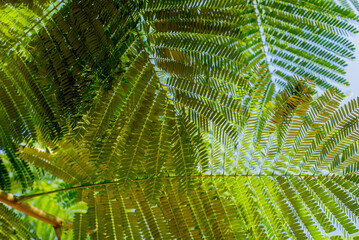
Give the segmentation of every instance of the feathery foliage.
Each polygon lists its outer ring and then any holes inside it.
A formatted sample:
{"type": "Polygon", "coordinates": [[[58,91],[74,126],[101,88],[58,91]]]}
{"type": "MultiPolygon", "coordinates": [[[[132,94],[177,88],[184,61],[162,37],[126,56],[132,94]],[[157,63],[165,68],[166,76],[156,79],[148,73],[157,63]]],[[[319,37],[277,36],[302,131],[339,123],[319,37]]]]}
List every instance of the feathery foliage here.
{"type": "MultiPolygon", "coordinates": [[[[359,98],[340,107],[344,95],[332,83],[349,84],[344,77],[345,60],[354,58],[354,45],[345,37],[357,32],[355,25],[358,17],[343,3],[343,7],[330,0],[317,1],[269,0],[236,1],[166,0],[158,1],[81,0],[77,1],[20,1],[0,4],[0,12],[5,20],[1,22],[0,93],[0,190],[27,192],[16,200],[22,202],[36,197],[33,204],[40,208],[48,201],[55,201],[47,194],[56,193],[63,209],[53,204],[47,210],[59,217],[73,219],[73,235],[60,233],[65,226],[55,227],[57,238],[80,239],[123,239],[326,239],[330,237],[354,238],[358,233],[358,136],[359,98]],[[29,191],[39,179],[49,180],[49,173],[57,183],[52,192],[47,189],[29,191]],[[316,87],[324,89],[324,94],[317,94],[316,87]]],[[[14,239],[25,239],[35,231],[26,229],[34,227],[42,238],[54,237],[54,232],[41,236],[46,224],[28,226],[2,204],[1,211],[10,216],[0,227],[0,233],[15,235],[14,239]]]]}
{"type": "Polygon", "coordinates": [[[359,11],[359,4],[358,0],[340,0],[336,2],[338,3],[338,4],[346,8],[351,9],[354,11],[359,11]]]}

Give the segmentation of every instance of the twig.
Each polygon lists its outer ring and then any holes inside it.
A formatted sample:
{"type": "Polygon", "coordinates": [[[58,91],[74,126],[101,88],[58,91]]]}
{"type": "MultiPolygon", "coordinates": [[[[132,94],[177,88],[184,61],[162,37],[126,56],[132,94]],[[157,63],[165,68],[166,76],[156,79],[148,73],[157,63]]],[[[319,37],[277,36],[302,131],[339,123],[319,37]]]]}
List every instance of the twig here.
{"type": "MultiPolygon", "coordinates": [[[[167,179],[186,178],[221,178],[232,177],[236,178],[243,177],[301,177],[299,178],[307,177],[322,178],[320,177],[327,178],[341,178],[345,177],[345,176],[313,175],[284,175],[286,174],[280,175],[264,175],[259,174],[255,175],[205,175],[183,176],[171,176],[158,178],[163,180],[167,179]]],[[[69,191],[74,190],[83,189],[91,187],[96,187],[110,185],[115,185],[123,183],[125,181],[114,181],[112,182],[108,182],[91,184],[78,186],[62,189],[54,190],[52,191],[35,194],[30,195],[26,195],[18,197],[18,201],[20,202],[28,200],[37,197],[50,194],[69,191]]],[[[136,179],[132,181],[134,182],[139,182],[148,180],[148,178],[144,178],[142,179],[136,179]]]]}
{"type": "MultiPolygon", "coordinates": [[[[73,229],[73,224],[71,221],[63,219],[48,213],[23,201],[19,201],[19,197],[16,196],[10,193],[8,193],[2,190],[0,190],[0,202],[2,202],[7,205],[17,210],[35,218],[39,220],[49,224],[53,226],[59,240],[61,237],[61,229],[64,228],[69,229],[73,229]]],[[[90,234],[96,231],[97,230],[91,230],[86,233],[90,234]]]]}

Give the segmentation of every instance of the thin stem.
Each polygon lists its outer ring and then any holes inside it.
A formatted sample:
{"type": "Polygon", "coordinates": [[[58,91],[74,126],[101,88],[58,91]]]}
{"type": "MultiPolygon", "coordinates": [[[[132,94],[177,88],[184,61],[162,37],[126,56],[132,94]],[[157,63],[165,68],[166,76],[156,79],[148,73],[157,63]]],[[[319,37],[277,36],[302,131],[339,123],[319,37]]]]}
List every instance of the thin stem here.
{"type": "MultiPolygon", "coordinates": [[[[256,175],[206,175],[184,176],[171,176],[159,178],[160,179],[164,180],[168,179],[187,178],[221,178],[232,177],[236,178],[241,177],[296,177],[312,177],[316,178],[320,177],[327,178],[341,178],[345,176],[321,175],[323,176],[313,175],[264,175],[258,174],[256,175]]],[[[36,194],[28,195],[17,197],[17,201],[20,202],[28,200],[37,197],[50,194],[69,191],[83,189],[93,187],[105,186],[110,185],[117,185],[122,183],[125,181],[115,181],[111,182],[108,182],[92,184],[72,187],[68,188],[55,190],[36,194]]],[[[132,181],[134,182],[139,182],[148,180],[148,178],[142,178],[144,179],[138,179],[132,181]]]]}
{"type": "MultiPolygon", "coordinates": [[[[25,202],[20,201],[21,197],[18,197],[10,193],[8,193],[2,190],[0,190],[0,202],[1,202],[25,214],[33,217],[39,220],[49,224],[53,226],[55,230],[58,239],[60,240],[61,236],[62,228],[71,229],[72,231],[73,227],[73,223],[71,221],[63,219],[48,213],[40,209],[25,202]]],[[[90,234],[96,231],[97,230],[91,230],[86,233],[90,234]]]]}
{"type": "Polygon", "coordinates": [[[252,0],[252,6],[253,6],[259,31],[262,44],[263,48],[263,52],[265,56],[265,61],[268,67],[269,72],[272,74],[272,72],[270,68],[270,57],[268,53],[268,49],[264,31],[262,24],[262,19],[261,21],[260,13],[257,0],[252,0]]]}
{"type": "Polygon", "coordinates": [[[68,221],[47,213],[42,210],[35,207],[25,202],[18,201],[18,197],[10,193],[8,193],[2,190],[0,190],[0,201],[24,213],[40,220],[47,223],[51,224],[55,228],[64,226],[63,225],[63,223],[66,223],[66,227],[73,230],[73,226],[72,222],[68,221]]]}
{"type": "Polygon", "coordinates": [[[61,237],[61,228],[64,227],[68,229],[73,229],[73,224],[71,221],[65,220],[56,216],[50,214],[25,202],[20,202],[18,201],[18,197],[10,193],[5,192],[1,190],[0,191],[0,202],[2,202],[11,207],[28,215],[40,220],[53,226],[56,232],[57,238],[60,239],[61,237]]]}

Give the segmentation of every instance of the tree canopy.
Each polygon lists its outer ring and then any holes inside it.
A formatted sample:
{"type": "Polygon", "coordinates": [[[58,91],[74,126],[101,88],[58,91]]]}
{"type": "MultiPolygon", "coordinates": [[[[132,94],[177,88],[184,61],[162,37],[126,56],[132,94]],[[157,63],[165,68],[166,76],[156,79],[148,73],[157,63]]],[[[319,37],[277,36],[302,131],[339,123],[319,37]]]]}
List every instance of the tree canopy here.
{"type": "Polygon", "coordinates": [[[348,61],[354,59],[354,45],[348,37],[357,33],[359,4],[356,0],[55,0],[0,1],[0,202],[0,239],[147,239],[359,239],[359,97],[341,105],[345,97],[341,86],[349,86],[344,72],[348,61]]]}

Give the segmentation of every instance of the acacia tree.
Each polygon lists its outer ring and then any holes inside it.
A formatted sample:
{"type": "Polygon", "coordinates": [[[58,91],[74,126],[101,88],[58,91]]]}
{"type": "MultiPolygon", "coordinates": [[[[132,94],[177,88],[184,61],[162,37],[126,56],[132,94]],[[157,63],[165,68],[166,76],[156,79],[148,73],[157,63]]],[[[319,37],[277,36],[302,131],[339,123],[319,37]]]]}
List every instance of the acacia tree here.
{"type": "Polygon", "coordinates": [[[0,207],[0,237],[4,239],[50,239],[55,237],[73,239],[163,239],[245,239],[298,239],[355,238],[358,228],[358,99],[339,107],[345,95],[331,83],[348,84],[343,74],[346,60],[354,58],[354,46],[345,36],[356,33],[355,22],[357,18],[351,10],[329,0],[211,1],[189,0],[136,1],[132,0],[40,1],[17,1],[1,4],[0,121],[0,147],[2,151],[0,165],[0,207]],[[322,94],[316,93],[317,86],[323,90],[322,94]],[[54,227],[55,231],[46,230],[45,226],[54,227]]]}

